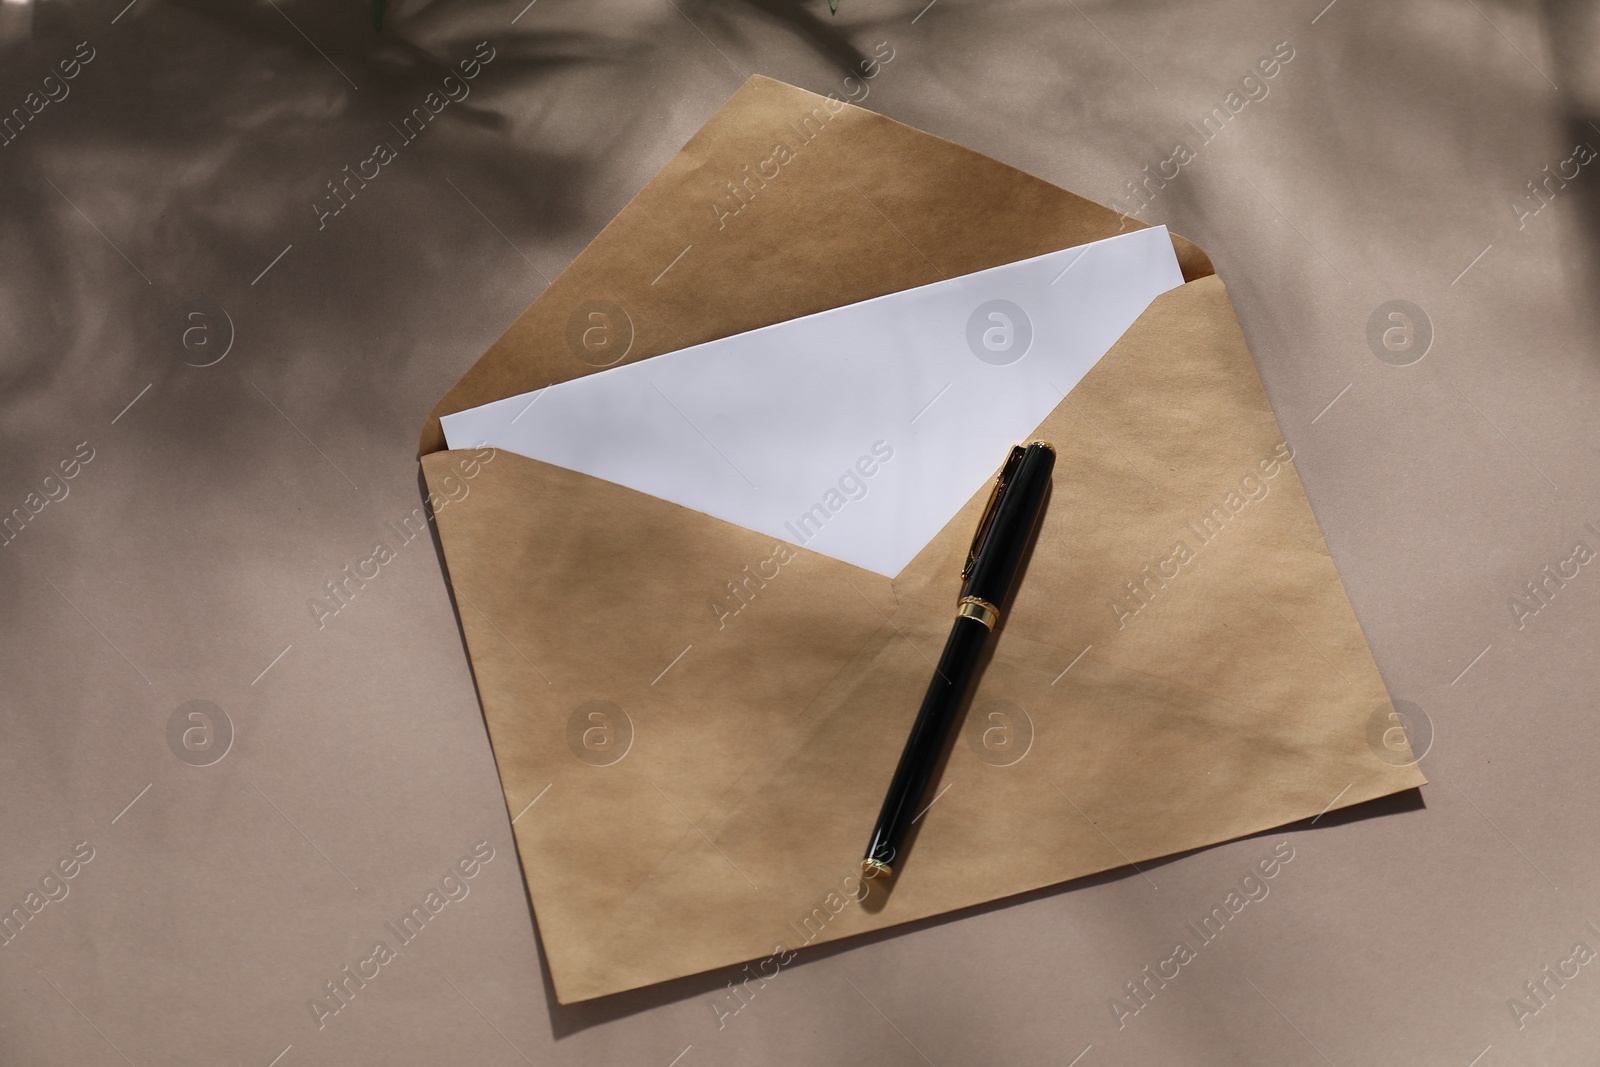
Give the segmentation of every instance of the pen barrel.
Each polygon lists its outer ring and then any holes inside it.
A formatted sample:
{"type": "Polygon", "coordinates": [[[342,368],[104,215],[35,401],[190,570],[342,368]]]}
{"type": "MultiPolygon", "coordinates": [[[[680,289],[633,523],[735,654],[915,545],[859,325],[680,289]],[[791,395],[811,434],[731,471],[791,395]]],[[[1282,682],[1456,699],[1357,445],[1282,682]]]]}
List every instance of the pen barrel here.
{"type": "Polygon", "coordinates": [[[866,854],[866,859],[891,869],[915,818],[922,812],[921,801],[945,743],[951,725],[974,678],[989,632],[988,627],[973,618],[957,617],[894,774],[866,854]]]}

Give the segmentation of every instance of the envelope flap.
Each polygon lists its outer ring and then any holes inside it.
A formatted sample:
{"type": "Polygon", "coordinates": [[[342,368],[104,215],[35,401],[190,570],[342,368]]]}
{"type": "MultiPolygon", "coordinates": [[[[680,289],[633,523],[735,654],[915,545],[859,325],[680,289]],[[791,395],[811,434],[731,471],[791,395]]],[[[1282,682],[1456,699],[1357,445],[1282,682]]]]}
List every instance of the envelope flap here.
{"type": "MultiPolygon", "coordinates": [[[[445,448],[440,416],[612,366],[816,312],[1107,237],[1147,225],[970,150],[831,98],[758,76],[750,78],[467,372],[430,412],[419,442],[420,455],[445,448]],[[704,205],[686,216],[684,203],[704,205]]],[[[1198,246],[1174,234],[1173,241],[1186,281],[1212,274],[1210,260],[1198,246]]]]}

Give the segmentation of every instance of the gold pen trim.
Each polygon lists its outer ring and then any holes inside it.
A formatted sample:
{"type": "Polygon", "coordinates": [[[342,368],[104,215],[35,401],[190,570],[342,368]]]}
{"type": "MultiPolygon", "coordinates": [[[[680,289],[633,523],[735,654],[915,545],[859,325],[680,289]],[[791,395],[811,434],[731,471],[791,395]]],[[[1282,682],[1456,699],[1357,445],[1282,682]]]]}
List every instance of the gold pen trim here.
{"type": "Polygon", "coordinates": [[[893,872],[891,866],[874,859],[869,858],[862,861],[862,871],[864,876],[870,879],[880,877],[888,878],[893,872]]]}
{"type": "Polygon", "coordinates": [[[1001,613],[994,605],[980,598],[972,596],[965,596],[959,602],[957,617],[972,618],[986,626],[989,630],[993,630],[999,619],[1001,613]]]}
{"type": "Polygon", "coordinates": [[[960,575],[963,580],[969,578],[976,564],[979,551],[1009,481],[1007,476],[1025,452],[1021,445],[1014,445],[994,479],[989,497],[986,502],[960,575]]]}
{"type": "MultiPolygon", "coordinates": [[[[1014,445],[993,480],[991,491],[981,515],[970,547],[959,576],[964,580],[970,577],[975,566],[982,543],[997,511],[1000,501],[1009,485],[1008,475],[1012,473],[1015,465],[1022,457],[1025,451],[1025,445],[1014,445]]],[[[1029,442],[1029,446],[1037,445],[1047,449],[1054,455],[1056,451],[1053,443],[1037,439],[1029,442]]]]}

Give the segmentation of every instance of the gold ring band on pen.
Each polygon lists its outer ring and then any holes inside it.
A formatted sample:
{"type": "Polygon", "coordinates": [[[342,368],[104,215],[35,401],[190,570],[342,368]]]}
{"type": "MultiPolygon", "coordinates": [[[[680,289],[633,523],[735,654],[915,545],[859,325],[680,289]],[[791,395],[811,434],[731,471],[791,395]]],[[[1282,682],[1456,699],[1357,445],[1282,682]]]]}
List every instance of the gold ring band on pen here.
{"type": "Polygon", "coordinates": [[[999,619],[1001,613],[994,605],[978,597],[968,596],[962,598],[959,602],[958,617],[972,618],[986,626],[989,630],[993,630],[999,619]]]}

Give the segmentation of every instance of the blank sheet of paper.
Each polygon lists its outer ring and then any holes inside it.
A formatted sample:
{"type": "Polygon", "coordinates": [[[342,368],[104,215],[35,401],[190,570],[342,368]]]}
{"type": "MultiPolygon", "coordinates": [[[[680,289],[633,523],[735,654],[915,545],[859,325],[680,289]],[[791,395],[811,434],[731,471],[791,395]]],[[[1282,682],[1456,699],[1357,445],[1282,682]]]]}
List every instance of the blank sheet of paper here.
{"type": "Polygon", "coordinates": [[[451,449],[485,444],[618,483],[893,578],[995,473],[1010,447],[1028,436],[1158,295],[1184,283],[1166,227],[1152,227],[726,337],[445,416],[441,421],[451,449]]]}

